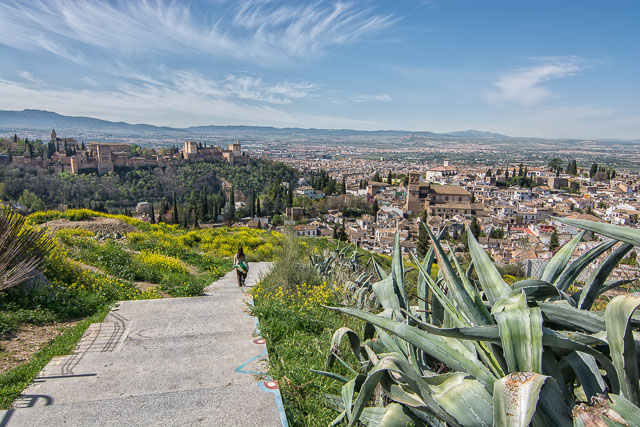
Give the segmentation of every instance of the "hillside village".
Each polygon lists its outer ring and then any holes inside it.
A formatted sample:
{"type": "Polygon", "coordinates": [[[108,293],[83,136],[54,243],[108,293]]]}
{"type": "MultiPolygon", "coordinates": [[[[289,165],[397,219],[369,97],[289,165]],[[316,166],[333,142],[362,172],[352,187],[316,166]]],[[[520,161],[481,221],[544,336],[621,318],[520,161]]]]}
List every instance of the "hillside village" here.
{"type": "MultiPolygon", "coordinates": [[[[296,234],[307,236],[335,236],[334,229],[343,229],[349,241],[373,252],[390,254],[393,246],[393,236],[396,229],[401,232],[401,245],[406,249],[415,249],[418,241],[419,221],[425,211],[428,224],[435,233],[444,230],[453,239],[459,237],[472,222],[477,220],[480,230],[479,241],[496,262],[504,264],[521,263],[525,269],[539,269],[553,254],[552,233],[556,232],[559,246],[579,232],[575,228],[564,225],[553,218],[579,218],[637,227],[640,210],[637,194],[640,188],[640,179],[636,174],[600,180],[588,177],[588,170],[578,169],[576,175],[555,172],[543,167],[532,167],[511,173],[528,177],[533,188],[506,185],[505,175],[494,176],[486,167],[472,167],[458,168],[448,163],[429,167],[421,171],[395,170],[400,174],[406,174],[405,179],[384,182],[368,181],[366,189],[362,188],[362,178],[372,176],[376,162],[362,162],[374,164],[370,171],[352,164],[353,170],[332,170],[332,176],[338,181],[344,178],[346,185],[345,199],[350,197],[365,198],[370,205],[379,207],[375,213],[365,214],[358,218],[347,218],[339,211],[331,211],[319,218],[305,218],[303,208],[291,208],[286,212],[291,223],[295,222],[296,234]]],[[[297,194],[317,198],[318,194],[309,195],[308,183],[301,179],[297,194]]],[[[596,242],[586,242],[579,247],[580,254],[594,246],[596,242]]]]}

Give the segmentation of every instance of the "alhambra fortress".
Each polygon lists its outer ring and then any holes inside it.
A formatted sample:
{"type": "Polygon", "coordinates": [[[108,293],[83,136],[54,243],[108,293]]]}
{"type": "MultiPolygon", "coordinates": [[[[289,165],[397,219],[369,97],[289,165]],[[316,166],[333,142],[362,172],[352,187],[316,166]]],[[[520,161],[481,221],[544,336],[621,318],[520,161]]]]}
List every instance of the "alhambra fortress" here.
{"type": "Polygon", "coordinates": [[[55,150],[50,159],[43,159],[39,157],[17,156],[13,157],[13,162],[18,164],[38,166],[51,166],[60,171],[70,172],[74,174],[89,173],[96,173],[100,175],[125,169],[138,168],[148,168],[172,166],[177,166],[188,163],[224,160],[234,165],[245,165],[249,163],[249,152],[243,152],[239,141],[228,145],[227,149],[217,146],[204,146],[193,141],[186,141],[182,149],[168,155],[158,154],[154,149],[150,150],[151,155],[143,156],[132,156],[131,145],[124,143],[111,143],[93,142],[80,146],[77,139],[71,138],[62,138],[57,136],[55,130],[51,131],[51,143],[54,144],[55,150]]]}

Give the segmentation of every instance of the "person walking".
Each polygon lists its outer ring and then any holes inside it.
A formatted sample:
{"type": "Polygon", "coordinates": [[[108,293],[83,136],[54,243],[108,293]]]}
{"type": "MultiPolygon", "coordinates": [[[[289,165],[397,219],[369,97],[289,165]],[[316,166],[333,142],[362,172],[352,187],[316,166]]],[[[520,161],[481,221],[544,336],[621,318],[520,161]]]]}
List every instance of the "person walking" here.
{"type": "Polygon", "coordinates": [[[238,285],[240,287],[244,286],[248,271],[248,265],[245,254],[244,254],[242,246],[240,246],[234,258],[234,264],[233,268],[236,270],[238,285]]]}

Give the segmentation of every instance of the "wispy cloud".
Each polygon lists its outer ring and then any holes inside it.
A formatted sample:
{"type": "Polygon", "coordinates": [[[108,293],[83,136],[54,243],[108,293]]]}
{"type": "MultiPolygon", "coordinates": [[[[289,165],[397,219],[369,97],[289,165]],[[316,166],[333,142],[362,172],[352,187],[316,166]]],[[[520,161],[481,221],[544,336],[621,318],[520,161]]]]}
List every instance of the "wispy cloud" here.
{"type": "Polygon", "coordinates": [[[199,52],[204,54],[265,63],[306,59],[320,55],[330,48],[354,42],[378,34],[396,21],[391,15],[381,15],[357,3],[333,2],[318,2],[297,6],[275,1],[244,1],[232,10],[230,16],[199,13],[195,4],[167,0],[123,1],[106,2],[95,0],[77,1],[55,0],[17,0],[9,2],[0,2],[0,43],[22,50],[35,51],[46,51],[85,66],[91,62],[87,57],[94,57],[105,51],[127,56],[168,52],[177,54],[199,52]]]}
{"type": "Polygon", "coordinates": [[[362,94],[354,97],[352,101],[358,103],[381,102],[388,102],[392,101],[392,97],[387,94],[379,94],[375,95],[369,94],[362,94]]]}
{"type": "Polygon", "coordinates": [[[182,72],[169,82],[157,84],[121,84],[116,90],[104,90],[93,88],[74,90],[49,86],[36,87],[28,83],[0,78],[0,93],[4,94],[0,102],[0,109],[18,110],[25,108],[46,109],[69,115],[86,115],[116,121],[139,122],[180,127],[193,125],[214,124],[236,124],[281,126],[370,128],[374,124],[367,121],[335,116],[290,112],[280,108],[283,100],[303,96],[306,92],[312,97],[308,84],[283,82],[267,83],[255,78],[246,83],[244,89],[240,89],[241,84],[228,77],[219,81],[208,79],[194,72],[182,72]],[[269,96],[277,97],[275,103],[269,96]]]}
{"type": "Polygon", "coordinates": [[[493,83],[495,89],[487,94],[490,101],[506,101],[515,102],[527,107],[535,105],[549,98],[554,93],[543,84],[551,80],[568,77],[576,74],[581,69],[580,64],[580,59],[574,56],[564,57],[540,58],[544,63],[530,67],[517,69],[500,77],[498,80],[493,83]]]}
{"type": "Polygon", "coordinates": [[[36,85],[44,85],[44,82],[40,79],[33,75],[31,72],[27,71],[21,71],[18,73],[21,78],[28,82],[32,83],[36,85]]]}

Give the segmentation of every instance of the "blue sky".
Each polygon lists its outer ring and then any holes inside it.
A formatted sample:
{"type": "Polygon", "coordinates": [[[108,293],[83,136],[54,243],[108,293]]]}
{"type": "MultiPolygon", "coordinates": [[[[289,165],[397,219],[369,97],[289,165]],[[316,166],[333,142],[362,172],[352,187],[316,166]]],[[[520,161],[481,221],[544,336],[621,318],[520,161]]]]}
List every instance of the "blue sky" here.
{"type": "Polygon", "coordinates": [[[285,127],[428,130],[440,132],[470,129],[493,131],[516,136],[591,138],[640,138],[640,1],[552,1],[406,0],[384,1],[195,1],[139,0],[134,1],[0,0],[0,109],[34,108],[119,121],[175,126],[240,124],[285,127]]]}

